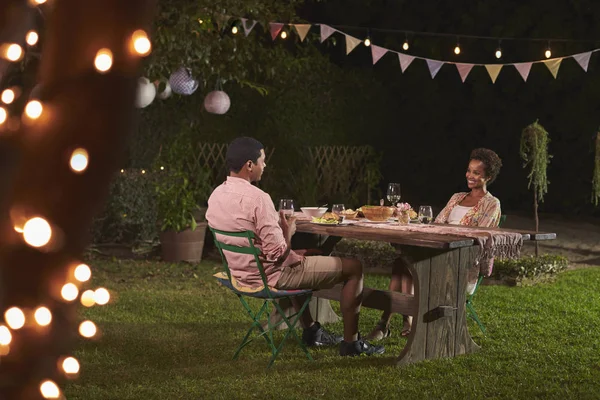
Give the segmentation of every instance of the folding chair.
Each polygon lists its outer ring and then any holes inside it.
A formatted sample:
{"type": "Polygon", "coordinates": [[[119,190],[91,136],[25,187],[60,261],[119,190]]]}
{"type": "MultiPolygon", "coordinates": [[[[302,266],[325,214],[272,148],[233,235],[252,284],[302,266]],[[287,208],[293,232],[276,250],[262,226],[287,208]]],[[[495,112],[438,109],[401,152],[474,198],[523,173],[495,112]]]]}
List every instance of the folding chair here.
{"type": "MultiPolygon", "coordinates": [[[[482,332],[485,336],[486,330],[484,325],[479,318],[477,313],[474,308],[473,303],[473,298],[485,275],[479,274],[475,287],[472,293],[467,295],[466,305],[467,309],[467,315],[475,321],[482,332]]],[[[498,227],[502,226],[502,224],[506,221],[507,215],[501,215],[498,227]]]]}
{"type": "Polygon", "coordinates": [[[312,295],[312,290],[279,290],[268,286],[263,266],[259,258],[261,251],[255,247],[253,242],[255,235],[253,231],[228,232],[219,230],[209,227],[213,234],[216,247],[220,253],[225,271],[214,275],[221,284],[234,292],[253,322],[234,354],[233,359],[237,359],[242,349],[255,339],[262,336],[270,347],[272,355],[267,368],[271,367],[281,350],[290,333],[297,341],[309,360],[313,359],[294,327],[302,313],[308,305],[312,295]],[[242,254],[253,255],[262,280],[263,286],[256,288],[250,288],[239,284],[231,274],[224,251],[242,254]],[[298,313],[287,316],[276,300],[296,297],[303,295],[307,297],[298,313]],[[249,246],[239,246],[226,244],[219,240],[217,235],[239,238],[246,238],[249,246]],[[273,340],[273,330],[283,322],[288,326],[284,337],[278,345],[273,340]],[[250,297],[264,300],[258,312],[254,312],[244,297],[250,297]],[[273,324],[268,317],[270,313],[269,303],[281,314],[282,320],[273,324]],[[262,316],[267,316],[267,329],[265,330],[261,324],[260,320],[262,316]],[[249,338],[255,328],[260,332],[255,337],[249,338]]]}

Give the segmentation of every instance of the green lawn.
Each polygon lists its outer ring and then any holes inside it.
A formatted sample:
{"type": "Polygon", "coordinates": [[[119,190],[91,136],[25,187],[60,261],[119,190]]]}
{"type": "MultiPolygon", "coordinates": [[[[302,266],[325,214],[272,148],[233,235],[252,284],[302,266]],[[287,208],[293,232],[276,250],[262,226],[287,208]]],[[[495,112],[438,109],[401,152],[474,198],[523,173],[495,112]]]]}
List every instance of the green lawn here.
{"type": "MultiPolygon", "coordinates": [[[[256,341],[243,350],[239,360],[233,362],[230,357],[250,322],[235,296],[215,283],[211,275],[219,268],[217,264],[206,262],[196,266],[139,261],[94,261],[90,262],[94,270],[93,285],[109,287],[113,296],[110,305],[83,310],[84,316],[97,322],[103,334],[98,341],[81,343],[76,354],[82,365],[81,378],[65,387],[68,399],[308,399],[312,398],[343,399],[433,398],[438,399],[495,398],[600,399],[600,268],[593,268],[562,273],[556,283],[527,288],[493,286],[480,288],[475,304],[488,329],[488,337],[482,337],[475,325],[469,325],[476,341],[482,345],[482,352],[473,355],[427,362],[400,368],[393,363],[406,341],[398,337],[402,319],[396,316],[392,327],[394,335],[386,341],[386,356],[343,359],[337,356],[337,347],[311,351],[316,361],[309,362],[291,340],[269,372],[265,370],[270,354],[264,340],[256,341]]],[[[379,318],[379,312],[365,309],[361,315],[361,328],[366,334],[379,318]]],[[[369,286],[384,287],[388,284],[384,277],[369,276],[369,286]]],[[[341,333],[341,323],[329,327],[341,333]]]]}

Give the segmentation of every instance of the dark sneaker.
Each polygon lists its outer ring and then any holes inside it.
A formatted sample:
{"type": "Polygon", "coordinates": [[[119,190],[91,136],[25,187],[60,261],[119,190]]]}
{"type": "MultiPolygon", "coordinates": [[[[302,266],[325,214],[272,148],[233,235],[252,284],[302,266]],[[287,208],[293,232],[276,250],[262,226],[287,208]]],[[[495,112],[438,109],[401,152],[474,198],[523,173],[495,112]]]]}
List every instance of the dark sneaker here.
{"type": "Polygon", "coordinates": [[[360,339],[354,342],[347,342],[343,341],[340,345],[340,356],[351,356],[368,355],[366,356],[383,354],[385,350],[383,346],[376,346],[371,344],[366,341],[360,339]]]}
{"type": "Polygon", "coordinates": [[[344,337],[335,335],[327,331],[316,321],[313,326],[309,328],[303,330],[302,339],[304,344],[308,346],[324,346],[335,345],[341,343],[344,337]]]}

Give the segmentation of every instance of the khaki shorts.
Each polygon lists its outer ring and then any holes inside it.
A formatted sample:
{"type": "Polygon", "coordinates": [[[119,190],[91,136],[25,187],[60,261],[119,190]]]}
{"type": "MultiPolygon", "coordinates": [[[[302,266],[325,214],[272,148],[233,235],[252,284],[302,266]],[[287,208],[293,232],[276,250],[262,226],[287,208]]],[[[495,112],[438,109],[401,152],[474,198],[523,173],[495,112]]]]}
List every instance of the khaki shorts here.
{"type": "Polygon", "coordinates": [[[289,290],[298,289],[323,289],[330,288],[343,281],[342,268],[342,262],[340,258],[328,256],[308,256],[299,264],[293,267],[284,267],[280,276],[275,286],[278,289],[285,289],[289,290]]]}

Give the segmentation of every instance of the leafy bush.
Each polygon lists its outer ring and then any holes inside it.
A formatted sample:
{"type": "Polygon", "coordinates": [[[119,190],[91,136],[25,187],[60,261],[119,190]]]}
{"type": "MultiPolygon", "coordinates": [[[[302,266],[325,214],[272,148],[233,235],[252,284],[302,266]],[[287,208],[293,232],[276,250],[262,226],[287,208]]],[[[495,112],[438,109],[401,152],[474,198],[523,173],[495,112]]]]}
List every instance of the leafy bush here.
{"type": "Polygon", "coordinates": [[[348,257],[355,258],[361,261],[366,271],[367,270],[377,268],[386,267],[390,265],[397,256],[394,248],[389,243],[376,241],[369,241],[350,239],[342,239],[335,247],[335,249],[332,255],[340,257],[348,257]]]}
{"type": "Polygon", "coordinates": [[[568,266],[568,259],[559,255],[551,255],[547,254],[536,257],[534,256],[529,256],[514,260],[506,259],[495,259],[494,266],[493,277],[497,279],[506,279],[511,280],[518,284],[524,285],[553,277],[560,272],[564,271],[568,266]]]}
{"type": "Polygon", "coordinates": [[[145,241],[151,241],[157,237],[157,207],[155,191],[155,182],[157,178],[157,174],[151,172],[133,169],[127,169],[117,175],[111,184],[110,191],[106,206],[102,212],[94,221],[92,228],[93,242],[97,244],[104,243],[133,244],[145,241]]]}

